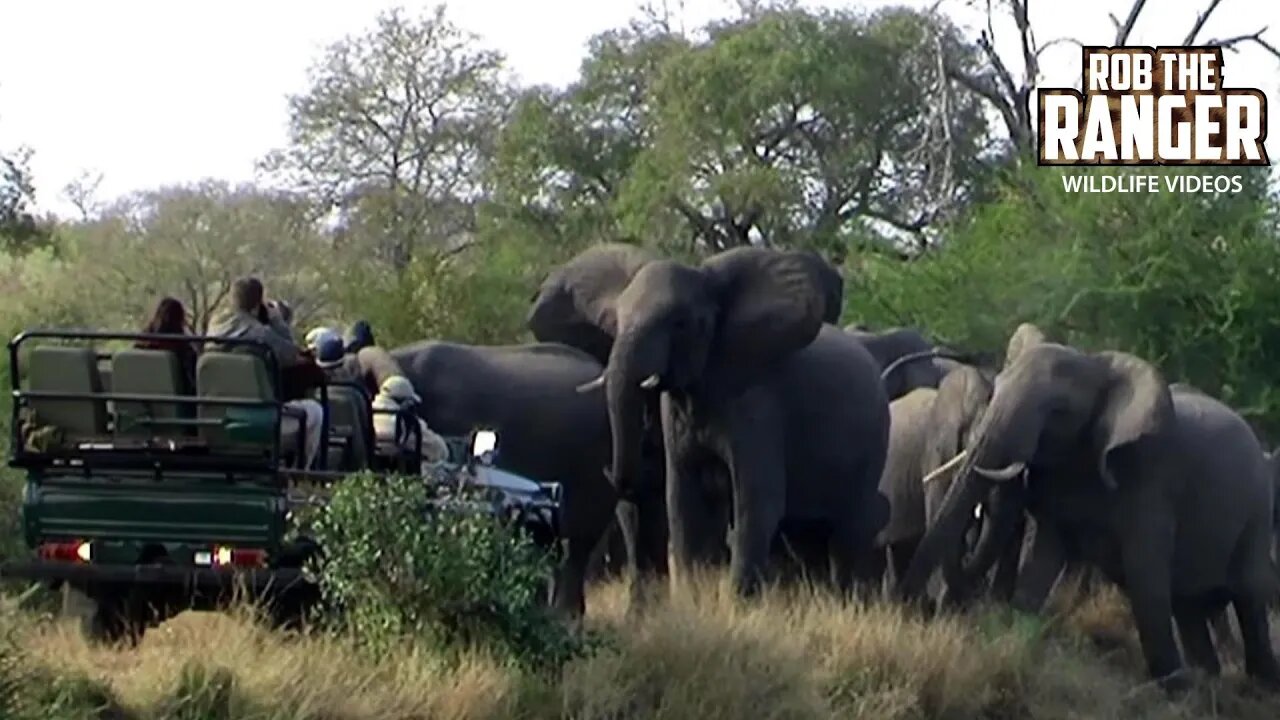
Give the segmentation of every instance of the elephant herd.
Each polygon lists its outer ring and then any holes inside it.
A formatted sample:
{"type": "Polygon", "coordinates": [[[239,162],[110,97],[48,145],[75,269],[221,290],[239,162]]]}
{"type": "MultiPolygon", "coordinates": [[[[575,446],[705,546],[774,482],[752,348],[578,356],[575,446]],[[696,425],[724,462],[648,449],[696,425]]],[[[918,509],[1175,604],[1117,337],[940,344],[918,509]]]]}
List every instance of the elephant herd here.
{"type": "Polygon", "coordinates": [[[732,585],[743,597],[796,568],[841,592],[862,595],[888,584],[902,602],[958,606],[981,590],[1028,612],[1039,611],[1064,568],[1090,568],[1123,590],[1130,602],[1149,672],[1168,688],[1184,686],[1183,661],[1214,674],[1220,669],[1209,626],[1221,629],[1229,606],[1237,619],[1248,675],[1280,686],[1280,672],[1271,643],[1268,610],[1277,593],[1275,532],[1280,508],[1272,459],[1239,413],[1191,387],[1167,383],[1153,364],[1124,352],[1088,352],[1051,341],[1030,324],[1017,328],[1002,359],[975,358],[936,346],[912,329],[880,332],[837,326],[845,292],[840,274],[816,254],[747,247],[724,251],[692,266],[628,244],[592,245],[548,275],[533,296],[526,322],[537,343],[479,347],[432,340],[390,352],[423,399],[420,409],[433,429],[459,435],[478,425],[494,427],[501,439],[500,465],[529,477],[562,482],[564,550],[551,596],[554,607],[576,618],[585,612],[584,589],[594,553],[613,526],[622,538],[634,608],[667,572],[727,564],[732,585]]]}

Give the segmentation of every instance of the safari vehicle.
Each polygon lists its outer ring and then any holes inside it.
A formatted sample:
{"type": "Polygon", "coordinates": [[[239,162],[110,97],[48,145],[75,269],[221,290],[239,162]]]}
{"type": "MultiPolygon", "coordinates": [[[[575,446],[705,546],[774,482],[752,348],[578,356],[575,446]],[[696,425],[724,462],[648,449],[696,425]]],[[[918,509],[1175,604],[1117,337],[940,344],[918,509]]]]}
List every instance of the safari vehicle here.
{"type": "MultiPolygon", "coordinates": [[[[297,531],[294,515],[300,504],[323,502],[330,484],[358,470],[419,475],[441,486],[443,503],[462,496],[458,489],[471,485],[484,491],[478,510],[500,514],[528,528],[539,542],[556,542],[560,487],[510,475],[490,466],[498,438],[495,432],[480,429],[467,438],[450,438],[450,461],[423,474],[420,436],[410,451],[376,441],[368,393],[359,384],[330,384],[315,391],[325,410],[316,470],[301,472],[287,466],[303,452],[305,417],[297,413],[295,427],[282,439],[281,426],[292,410],[281,401],[279,371],[266,347],[254,341],[207,337],[185,338],[206,347],[198,359],[195,395],[182,395],[182,370],[173,352],[132,348],[106,352],[96,345],[174,338],[134,333],[40,330],[21,333],[9,343],[12,399],[10,466],[26,472],[21,528],[35,558],[0,565],[0,576],[48,582],[63,589],[64,613],[77,617],[87,635],[98,640],[138,639],[147,627],[184,610],[219,608],[238,593],[266,601],[278,621],[289,621],[318,597],[318,586],[303,570],[316,545],[297,531]]],[[[396,420],[416,432],[417,419],[407,415],[396,420]]]]}

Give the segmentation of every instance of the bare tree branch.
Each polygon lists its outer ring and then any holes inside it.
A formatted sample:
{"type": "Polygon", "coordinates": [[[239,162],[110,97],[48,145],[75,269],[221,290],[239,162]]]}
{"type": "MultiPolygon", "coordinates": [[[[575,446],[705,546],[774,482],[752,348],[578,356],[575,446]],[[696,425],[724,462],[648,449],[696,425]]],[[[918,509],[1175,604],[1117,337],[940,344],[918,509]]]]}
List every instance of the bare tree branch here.
{"type": "Polygon", "coordinates": [[[1117,31],[1113,45],[1118,46],[1123,46],[1127,43],[1138,18],[1145,6],[1147,0],[1134,0],[1127,17],[1123,24],[1119,23],[1115,15],[1111,15],[1111,19],[1116,26],[1117,31]]]}
{"type": "Polygon", "coordinates": [[[1182,45],[1187,46],[1193,45],[1196,38],[1199,34],[1212,13],[1213,13],[1221,2],[1221,0],[1211,0],[1210,4],[1203,12],[1199,13],[1193,26],[1182,42],[1182,45]]]}
{"type": "Polygon", "coordinates": [[[1257,44],[1273,56],[1280,60],[1280,49],[1261,37],[1269,28],[1264,27],[1255,32],[1226,38],[1213,39],[1207,42],[1207,45],[1219,46],[1237,53],[1240,45],[1251,42],[1257,44]]]}

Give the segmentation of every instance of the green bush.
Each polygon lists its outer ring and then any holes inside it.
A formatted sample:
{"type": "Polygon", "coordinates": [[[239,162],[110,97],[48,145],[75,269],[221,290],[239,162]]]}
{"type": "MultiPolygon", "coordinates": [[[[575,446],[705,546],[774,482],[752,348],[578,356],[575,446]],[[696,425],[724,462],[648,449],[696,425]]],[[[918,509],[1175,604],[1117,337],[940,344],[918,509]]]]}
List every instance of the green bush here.
{"type": "MultiPolygon", "coordinates": [[[[977,206],[944,231],[945,244],[909,263],[874,255],[854,258],[846,318],[878,326],[913,326],[926,329],[942,340],[969,349],[1002,352],[1010,333],[1021,322],[1035,322],[1055,339],[1090,350],[1115,349],[1134,353],[1158,364],[1170,381],[1189,382],[1231,404],[1264,433],[1280,433],[1280,394],[1273,389],[1274,368],[1280,361],[1280,337],[1273,328],[1280,313],[1280,237],[1274,224],[1275,200],[1269,196],[1265,175],[1242,170],[1245,191],[1235,194],[1189,196],[1178,193],[1070,193],[1062,190],[1060,170],[1036,167],[1008,178],[1001,192],[993,201],[977,206]]],[[[1190,173],[1196,170],[1142,168],[1143,173],[1190,173]]],[[[1066,173],[1117,173],[1109,169],[1072,168],[1066,173]]]]}
{"type": "Polygon", "coordinates": [[[523,532],[487,515],[453,509],[427,511],[433,492],[421,478],[381,478],[364,473],[344,480],[312,521],[314,537],[324,550],[318,569],[328,612],[336,612],[340,626],[364,646],[381,651],[412,636],[448,647],[482,646],[512,655],[519,662],[533,668],[557,667],[583,650],[580,638],[551,614],[543,599],[552,567],[551,559],[523,532]]]}

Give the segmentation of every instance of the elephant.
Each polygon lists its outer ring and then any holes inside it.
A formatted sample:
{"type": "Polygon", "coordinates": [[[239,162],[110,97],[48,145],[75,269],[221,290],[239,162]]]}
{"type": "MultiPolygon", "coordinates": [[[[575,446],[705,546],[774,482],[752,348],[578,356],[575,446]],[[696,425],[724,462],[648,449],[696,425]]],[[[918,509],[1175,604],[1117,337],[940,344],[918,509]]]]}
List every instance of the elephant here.
{"type": "Polygon", "coordinates": [[[892,328],[881,331],[873,331],[860,324],[850,324],[844,329],[864,344],[879,364],[888,396],[891,402],[918,388],[936,388],[947,373],[963,364],[973,362],[973,357],[935,344],[915,328],[892,328]]]}
{"type": "Polygon", "coordinates": [[[602,374],[579,390],[605,389],[613,441],[608,474],[625,504],[644,490],[639,465],[644,412],[657,395],[666,464],[665,490],[673,566],[683,572],[716,552],[729,537],[730,580],[739,596],[753,596],[764,579],[769,553],[779,536],[826,548],[833,583],[850,590],[888,515],[888,502],[877,489],[888,441],[888,403],[875,360],[861,343],[829,322],[838,318],[842,284],[838,273],[815,254],[741,247],[718,253],[694,267],[624,244],[600,244],[584,250],[545,279],[527,317],[536,337],[608,354],[602,374]]]}
{"type": "Polygon", "coordinates": [[[1274,562],[1280,570],[1280,446],[1265,454],[1270,470],[1274,488],[1273,509],[1272,515],[1273,519],[1273,537],[1272,554],[1274,562]]]}
{"type": "Polygon", "coordinates": [[[1212,397],[1184,386],[1170,386],[1154,365],[1132,354],[1115,351],[1088,352],[1058,343],[1036,340],[1019,349],[997,378],[988,408],[956,472],[955,483],[936,521],[921,542],[897,594],[906,600],[919,596],[938,563],[959,540],[975,507],[993,486],[1017,479],[1026,483],[1026,509],[1035,525],[1012,603],[1017,610],[1038,612],[1066,563],[1075,557],[1089,563],[1122,589],[1129,599],[1149,674],[1170,690],[1184,687],[1183,661],[1169,621],[1172,615],[1191,663],[1213,674],[1219,671],[1218,657],[1209,633],[1209,621],[1216,610],[1231,604],[1242,631],[1247,673],[1270,684],[1280,683],[1280,672],[1270,640],[1267,604],[1277,590],[1270,559],[1274,486],[1261,446],[1248,424],[1233,410],[1212,397]]]}
{"type": "MultiPolygon", "coordinates": [[[[890,521],[876,539],[885,550],[895,581],[905,575],[917,545],[934,521],[951,486],[953,465],[949,468],[945,463],[966,448],[991,395],[994,372],[967,365],[959,365],[944,376],[937,389],[926,387],[915,389],[890,404],[891,424],[888,457],[879,490],[890,500],[890,521]]],[[[995,584],[997,596],[1011,596],[1019,558],[1018,546],[1011,544],[998,560],[995,584]]],[[[961,601],[969,592],[962,573],[950,570],[944,600],[949,604],[961,601]]],[[[981,515],[1018,523],[1020,516],[997,510],[1003,502],[1022,502],[1016,495],[1006,498],[1004,492],[994,492],[989,502],[994,508],[981,515]]],[[[982,522],[981,533],[1000,532],[990,523],[982,522]]],[[[958,547],[950,561],[959,562],[963,556],[958,547]]],[[[972,564],[984,565],[983,559],[974,558],[972,564]]],[[[992,547],[979,541],[978,547],[992,547]]]]}
{"type": "MultiPolygon", "coordinates": [[[[463,435],[480,426],[496,430],[499,444],[496,463],[500,468],[541,481],[556,481],[563,484],[561,534],[566,549],[554,585],[552,605],[572,618],[585,613],[584,576],[590,559],[613,518],[616,496],[602,470],[610,456],[610,428],[603,391],[577,392],[575,388],[600,374],[602,366],[582,350],[555,343],[497,346],[478,346],[439,341],[425,341],[392,350],[390,354],[423,399],[418,408],[431,427],[444,435],[463,435]]],[[[656,563],[666,562],[665,523],[658,522],[637,537],[637,542],[645,543],[643,555],[656,563]]],[[[640,470],[660,467],[660,457],[645,447],[640,470]]]]}

